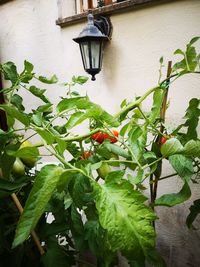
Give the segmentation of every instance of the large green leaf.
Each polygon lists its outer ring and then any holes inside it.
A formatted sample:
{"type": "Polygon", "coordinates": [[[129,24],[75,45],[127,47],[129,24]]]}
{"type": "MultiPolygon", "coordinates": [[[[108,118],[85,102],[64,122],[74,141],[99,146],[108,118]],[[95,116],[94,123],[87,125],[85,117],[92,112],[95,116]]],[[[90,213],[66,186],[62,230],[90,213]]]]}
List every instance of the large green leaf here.
{"type": "Polygon", "coordinates": [[[196,218],[199,213],[200,215],[200,199],[196,199],[198,200],[195,200],[189,209],[190,209],[190,212],[186,220],[186,225],[187,223],[188,228],[192,228],[192,224],[196,218]]]}
{"type": "Polygon", "coordinates": [[[172,166],[174,169],[183,180],[187,182],[190,180],[193,174],[193,162],[191,157],[189,157],[182,155],[177,154],[169,157],[169,161],[172,166]]]}
{"type": "Polygon", "coordinates": [[[106,230],[108,235],[108,241],[110,244],[110,249],[113,251],[121,251],[125,254],[132,255],[133,259],[138,259],[142,258],[151,250],[155,247],[155,233],[151,222],[156,219],[156,217],[152,210],[144,204],[146,197],[137,191],[133,190],[131,184],[124,180],[117,183],[109,183],[102,185],[94,184],[96,202],[96,206],[98,211],[99,219],[101,226],[106,230]]]}
{"type": "Polygon", "coordinates": [[[180,204],[184,202],[189,199],[191,195],[191,191],[189,186],[187,182],[185,182],[185,183],[180,191],[181,192],[176,193],[166,194],[162,196],[155,201],[155,205],[158,206],[158,205],[172,207],[178,204],[180,204]]]}
{"type": "Polygon", "coordinates": [[[56,187],[60,177],[64,170],[62,168],[55,165],[45,165],[41,170],[41,171],[36,178],[32,189],[26,202],[24,210],[20,218],[17,226],[15,238],[13,244],[13,248],[25,241],[28,236],[33,229],[36,225],[40,217],[44,211],[47,204],[50,199],[52,194],[56,187]]]}

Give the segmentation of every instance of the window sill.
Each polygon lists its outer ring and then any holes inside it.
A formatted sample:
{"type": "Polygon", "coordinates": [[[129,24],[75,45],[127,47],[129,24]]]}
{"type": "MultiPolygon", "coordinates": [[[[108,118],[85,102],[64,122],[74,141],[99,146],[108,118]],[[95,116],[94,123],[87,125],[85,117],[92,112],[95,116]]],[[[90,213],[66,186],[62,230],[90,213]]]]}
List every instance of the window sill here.
{"type": "MultiPolygon", "coordinates": [[[[164,2],[175,1],[173,0],[127,0],[127,1],[116,3],[114,3],[110,5],[104,6],[99,8],[93,9],[93,14],[96,15],[106,15],[108,16],[116,13],[120,13],[125,12],[130,10],[135,9],[139,7],[146,6],[152,4],[164,2]]],[[[55,23],[61,27],[64,27],[84,21],[87,16],[87,14],[89,13],[86,12],[82,13],[71,16],[64,18],[59,18],[55,23]]]]}

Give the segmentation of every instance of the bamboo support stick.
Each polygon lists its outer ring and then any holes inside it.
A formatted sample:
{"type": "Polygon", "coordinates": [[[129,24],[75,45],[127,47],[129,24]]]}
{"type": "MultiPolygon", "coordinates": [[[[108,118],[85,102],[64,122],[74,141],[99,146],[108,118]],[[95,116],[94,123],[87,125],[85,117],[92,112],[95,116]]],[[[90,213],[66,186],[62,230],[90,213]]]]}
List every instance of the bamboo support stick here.
{"type": "MultiPolygon", "coordinates": [[[[41,256],[45,254],[45,251],[41,245],[40,241],[35,231],[33,230],[31,233],[31,235],[38,249],[41,256]]],[[[18,198],[15,193],[12,193],[11,196],[16,206],[20,213],[21,215],[23,211],[23,208],[18,198]]]]}
{"type": "MultiPolygon", "coordinates": [[[[162,121],[161,127],[160,128],[160,132],[163,133],[164,131],[164,127],[163,123],[165,122],[165,117],[167,106],[167,101],[168,95],[169,85],[167,85],[165,91],[166,89],[165,94],[163,100],[162,107],[160,111],[160,117],[162,121]]],[[[157,194],[157,190],[159,177],[155,177],[155,182],[153,184],[153,190],[152,199],[150,199],[154,202],[156,198],[157,194]]],[[[168,63],[167,74],[167,78],[169,78],[172,70],[172,61],[169,61],[168,63]]],[[[158,140],[157,142],[159,146],[161,146],[161,142],[162,136],[158,136],[158,140]]],[[[169,79],[167,82],[169,83],[169,79]]],[[[162,166],[161,167],[162,169],[162,166]]]]}

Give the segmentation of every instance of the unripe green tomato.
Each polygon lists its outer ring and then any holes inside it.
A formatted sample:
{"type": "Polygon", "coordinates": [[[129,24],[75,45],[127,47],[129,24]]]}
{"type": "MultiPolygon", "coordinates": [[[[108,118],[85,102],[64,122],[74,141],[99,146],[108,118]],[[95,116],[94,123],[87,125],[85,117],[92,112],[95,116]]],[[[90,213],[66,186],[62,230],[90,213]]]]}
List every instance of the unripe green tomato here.
{"type": "Polygon", "coordinates": [[[119,160],[119,156],[117,154],[113,153],[111,153],[111,158],[109,159],[119,160]]]}
{"type": "MultiPolygon", "coordinates": [[[[33,168],[35,165],[37,161],[37,158],[36,157],[32,157],[22,156],[24,157],[20,157],[20,158],[24,164],[28,167],[33,168]]],[[[31,142],[27,140],[25,141],[21,144],[20,149],[23,148],[27,147],[31,147],[33,146],[31,142]]]]}
{"type": "MultiPolygon", "coordinates": [[[[119,156],[117,154],[113,153],[111,153],[110,161],[111,160],[112,162],[112,160],[116,161],[119,160],[119,156]]],[[[120,163],[119,165],[119,162],[114,162],[110,163],[110,165],[115,167],[119,167],[120,163]]]]}
{"type": "Polygon", "coordinates": [[[103,179],[105,179],[105,178],[107,175],[111,170],[110,166],[106,163],[104,161],[101,166],[97,170],[98,175],[103,179]]]}
{"type": "Polygon", "coordinates": [[[16,158],[16,159],[13,165],[13,170],[12,168],[13,173],[17,176],[21,176],[25,174],[25,169],[24,165],[20,159],[21,158],[16,158]]]}

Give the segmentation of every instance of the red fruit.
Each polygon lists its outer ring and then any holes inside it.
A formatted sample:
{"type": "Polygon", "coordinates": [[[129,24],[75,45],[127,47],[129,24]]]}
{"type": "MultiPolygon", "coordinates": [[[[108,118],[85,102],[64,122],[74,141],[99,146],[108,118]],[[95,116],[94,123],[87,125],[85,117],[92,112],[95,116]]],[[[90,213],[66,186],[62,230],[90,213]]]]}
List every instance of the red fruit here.
{"type": "Polygon", "coordinates": [[[83,155],[80,156],[81,161],[82,160],[87,159],[91,156],[92,156],[92,152],[90,151],[85,151],[83,155]]]}
{"type": "Polygon", "coordinates": [[[101,144],[104,140],[104,133],[98,132],[94,134],[90,137],[93,139],[93,140],[101,144]]]}
{"type": "Polygon", "coordinates": [[[91,138],[101,144],[105,139],[109,139],[111,143],[116,143],[118,141],[117,138],[114,137],[118,137],[119,134],[118,131],[114,130],[113,129],[112,133],[114,136],[109,135],[108,133],[104,133],[98,132],[92,135],[91,138]]]}
{"type": "Polygon", "coordinates": [[[108,137],[111,142],[112,143],[116,143],[118,141],[117,138],[114,138],[119,136],[119,132],[115,130],[113,130],[112,133],[115,137],[111,136],[108,136],[108,137]]]}
{"type": "Polygon", "coordinates": [[[161,145],[163,145],[167,140],[171,138],[171,135],[166,135],[167,137],[166,138],[164,137],[161,138],[161,145]]]}

